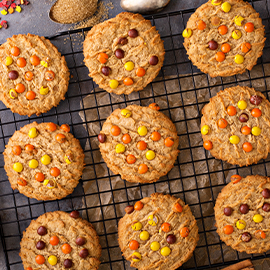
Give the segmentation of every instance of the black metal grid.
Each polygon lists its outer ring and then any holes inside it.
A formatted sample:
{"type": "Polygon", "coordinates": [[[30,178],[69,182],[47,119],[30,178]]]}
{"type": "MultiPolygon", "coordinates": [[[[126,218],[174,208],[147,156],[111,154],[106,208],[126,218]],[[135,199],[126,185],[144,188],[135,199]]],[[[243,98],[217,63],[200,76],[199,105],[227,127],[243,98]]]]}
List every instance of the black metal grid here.
{"type": "MultiPolygon", "coordinates": [[[[225,246],[215,235],[213,208],[216,196],[229,179],[230,175],[237,173],[245,175],[258,173],[264,175],[268,175],[270,159],[264,160],[255,165],[245,168],[241,168],[219,161],[215,161],[215,169],[212,165],[214,159],[202,148],[202,139],[199,143],[193,138],[200,133],[200,129],[193,129],[192,122],[200,123],[200,110],[209,101],[200,97],[199,93],[206,89],[208,98],[214,95],[218,90],[237,84],[251,86],[256,85],[258,81],[262,82],[264,88],[262,92],[269,98],[270,91],[269,87],[270,73],[267,68],[270,63],[270,47],[267,39],[263,57],[259,59],[255,74],[249,71],[243,76],[234,76],[229,79],[221,78],[214,85],[211,78],[197,70],[188,59],[183,44],[182,32],[188,19],[195,9],[192,9],[147,17],[157,27],[165,44],[166,54],[164,65],[157,79],[152,83],[146,96],[143,91],[124,97],[119,101],[115,95],[109,95],[109,102],[101,105],[99,101],[100,93],[105,92],[99,89],[88,75],[87,69],[83,64],[82,44],[88,29],[77,30],[60,33],[50,38],[66,58],[72,77],[66,99],[56,108],[47,113],[40,116],[25,117],[14,114],[1,103],[0,108],[0,150],[2,154],[5,146],[14,132],[24,125],[34,121],[41,122],[53,121],[58,124],[67,123],[71,126],[71,132],[78,138],[85,149],[86,159],[86,168],[82,179],[79,185],[71,195],[64,199],[51,202],[42,202],[28,198],[11,189],[4,168],[3,154],[0,158],[0,232],[2,247],[0,252],[6,265],[6,269],[23,269],[19,255],[19,243],[23,232],[31,220],[46,212],[56,210],[71,211],[76,208],[95,226],[99,234],[102,247],[102,253],[100,269],[129,269],[129,265],[122,257],[117,242],[117,223],[124,213],[124,208],[127,204],[131,204],[145,196],[165,189],[167,193],[180,197],[189,204],[198,222],[200,239],[193,257],[180,269],[213,269],[236,262],[245,258],[256,260],[270,257],[270,253],[254,255],[241,254],[225,246]],[[96,136],[89,132],[86,126],[92,123],[96,123],[100,129],[106,118],[102,112],[108,108],[112,111],[118,107],[124,107],[132,103],[147,105],[160,99],[162,103],[162,111],[171,118],[179,130],[185,128],[185,132],[179,132],[180,142],[179,148],[181,152],[173,170],[167,175],[154,184],[133,184],[123,181],[119,184],[117,177],[108,170],[103,160],[99,160],[99,153],[96,136]],[[173,92],[167,93],[167,83],[177,80],[178,88],[173,92]],[[193,89],[182,89],[182,78],[190,80],[193,89]],[[84,106],[84,98],[90,95],[95,105],[90,107],[84,106]],[[171,106],[171,99],[179,98],[181,106],[171,106]],[[175,112],[181,110],[182,118],[178,119],[174,118],[175,112]],[[198,85],[200,79],[207,81],[207,87],[198,85]],[[157,85],[162,88],[162,92],[157,93],[154,89],[157,85]],[[192,102],[186,103],[186,96],[192,96],[192,102]],[[205,192],[210,194],[208,199],[202,199],[205,192]],[[200,164],[204,165],[206,169],[200,171],[200,164]],[[89,119],[89,112],[93,115],[93,119],[89,119]],[[183,161],[182,156],[189,157],[183,161]],[[98,204],[92,205],[93,200],[98,204]],[[104,171],[100,177],[100,170],[104,171]],[[91,188],[84,188],[89,184],[91,188]],[[189,188],[185,187],[189,182],[189,188]],[[205,257],[202,261],[202,253],[205,257]]],[[[266,36],[269,37],[269,1],[261,0],[252,0],[251,4],[260,13],[266,28],[266,36]]]]}

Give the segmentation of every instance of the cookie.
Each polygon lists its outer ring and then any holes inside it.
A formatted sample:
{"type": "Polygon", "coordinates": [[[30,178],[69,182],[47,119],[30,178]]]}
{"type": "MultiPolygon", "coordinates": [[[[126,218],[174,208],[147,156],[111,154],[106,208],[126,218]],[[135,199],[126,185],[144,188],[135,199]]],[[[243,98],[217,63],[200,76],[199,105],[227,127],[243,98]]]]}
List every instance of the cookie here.
{"type": "Polygon", "coordinates": [[[43,214],[35,220],[32,220],[29,226],[23,234],[23,237],[20,244],[21,248],[20,255],[23,263],[24,269],[30,270],[43,269],[53,269],[58,270],[62,269],[91,270],[97,270],[100,263],[99,258],[101,254],[101,247],[99,243],[99,238],[93,226],[88,222],[79,217],[79,212],[74,211],[69,214],[61,211],[56,211],[43,214]]]}
{"type": "MultiPolygon", "coordinates": [[[[116,109],[107,119],[103,125],[101,132],[98,137],[100,143],[99,147],[103,158],[109,168],[116,174],[120,174],[122,178],[130,182],[151,183],[156,181],[162,176],[166,175],[173,167],[179,152],[178,148],[179,140],[176,129],[171,120],[162,113],[154,109],[147,107],[143,107],[136,105],[131,105],[123,109],[116,109]]],[[[157,104],[149,105],[154,108],[159,108],[157,104]]]]}
{"type": "Polygon", "coordinates": [[[163,43],[158,32],[149,20],[145,20],[140,14],[136,14],[124,12],[117,15],[116,17],[94,26],[88,33],[84,43],[84,61],[89,70],[89,75],[100,87],[110,93],[121,94],[129,94],[134,91],[139,91],[146,87],[158,74],[163,64],[165,51],[163,43]]]}
{"type": "Polygon", "coordinates": [[[140,201],[136,202],[134,206],[127,206],[125,210],[127,214],[119,221],[118,227],[119,239],[119,244],[124,257],[131,262],[131,266],[141,270],[173,270],[179,267],[191,257],[199,238],[198,231],[198,227],[195,219],[188,205],[185,205],[183,201],[173,196],[156,193],[148,197],[144,198],[140,201]]]}
{"type": "Polygon", "coordinates": [[[207,73],[212,77],[222,76],[224,77],[244,73],[246,69],[251,70],[256,63],[258,58],[262,55],[266,38],[262,21],[258,14],[248,2],[241,0],[231,0],[227,1],[221,0],[210,0],[195,11],[191,16],[187,23],[187,28],[183,31],[184,45],[190,58],[194,65],[198,67],[202,72],[207,73]]]}
{"type": "Polygon", "coordinates": [[[270,249],[270,235],[269,231],[270,211],[270,178],[257,175],[251,175],[244,178],[238,175],[233,175],[231,178],[232,182],[223,188],[216,201],[215,208],[214,206],[215,213],[217,232],[222,240],[229,246],[241,252],[252,253],[263,253],[270,249]]]}
{"type": "Polygon", "coordinates": [[[79,141],[73,137],[73,135],[69,133],[70,129],[68,125],[64,124],[61,127],[53,123],[43,123],[39,124],[34,122],[23,127],[18,132],[17,130],[9,140],[4,153],[5,169],[7,173],[12,189],[18,189],[19,192],[30,198],[34,198],[38,200],[51,200],[60,199],[72,193],[74,188],[78,185],[84,166],[84,154],[79,141]]]}
{"type": "Polygon", "coordinates": [[[63,101],[68,88],[69,78],[69,71],[64,56],[61,56],[57,49],[49,40],[39,36],[30,34],[24,35],[19,34],[7,39],[7,42],[0,46],[0,98],[7,107],[13,112],[18,114],[31,116],[33,114],[39,115],[48,111],[54,106],[57,106],[62,99],[63,101]]]}
{"type": "Polygon", "coordinates": [[[201,131],[204,143],[203,145],[206,150],[210,150],[211,154],[217,159],[221,159],[229,163],[241,166],[247,166],[267,157],[270,150],[270,103],[261,92],[255,91],[253,88],[237,86],[219,92],[215,97],[211,98],[209,103],[202,108],[201,131]]]}

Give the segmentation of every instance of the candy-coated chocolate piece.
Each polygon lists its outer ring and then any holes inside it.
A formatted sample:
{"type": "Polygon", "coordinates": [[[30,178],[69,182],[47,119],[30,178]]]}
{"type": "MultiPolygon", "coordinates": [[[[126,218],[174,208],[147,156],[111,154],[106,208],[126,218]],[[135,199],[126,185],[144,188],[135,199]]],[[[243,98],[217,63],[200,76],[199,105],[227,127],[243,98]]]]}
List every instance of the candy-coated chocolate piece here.
{"type": "Polygon", "coordinates": [[[203,125],[201,129],[201,134],[203,135],[207,135],[209,133],[210,129],[211,128],[207,125],[203,125]]]}
{"type": "Polygon", "coordinates": [[[89,255],[89,253],[88,249],[84,248],[81,250],[80,249],[79,256],[84,259],[89,255]]]}
{"type": "Polygon", "coordinates": [[[257,232],[256,230],[254,234],[257,239],[265,239],[266,237],[266,236],[265,232],[261,230],[257,230],[257,232]]]}
{"type": "Polygon", "coordinates": [[[148,218],[148,224],[152,226],[156,226],[158,224],[158,220],[159,221],[157,216],[155,215],[150,215],[148,218]]]}
{"type": "Polygon", "coordinates": [[[65,135],[61,133],[57,133],[59,134],[56,134],[55,139],[60,143],[65,143],[67,140],[65,135]]]}
{"type": "Polygon", "coordinates": [[[8,74],[9,79],[14,80],[16,80],[19,76],[18,72],[15,70],[11,70],[8,74]]]}
{"type": "Polygon", "coordinates": [[[249,120],[249,116],[245,113],[242,113],[239,117],[240,122],[247,122],[249,120]]]}
{"type": "Polygon", "coordinates": [[[208,46],[210,50],[216,50],[218,47],[218,43],[216,41],[212,40],[210,42],[209,40],[208,46]]]}
{"type": "Polygon", "coordinates": [[[129,244],[129,248],[132,250],[137,250],[139,247],[139,243],[135,240],[131,240],[129,244]]]}
{"type": "Polygon", "coordinates": [[[117,49],[115,52],[115,56],[119,59],[120,59],[124,58],[125,54],[123,50],[121,49],[117,49]]]}
{"type": "Polygon", "coordinates": [[[253,217],[253,221],[256,223],[259,223],[263,221],[263,216],[259,214],[255,214],[253,217]]]}
{"type": "Polygon", "coordinates": [[[145,136],[146,135],[148,131],[146,127],[144,126],[140,126],[138,129],[138,134],[141,136],[145,136]]]}
{"type": "Polygon", "coordinates": [[[111,68],[107,66],[103,66],[101,69],[102,74],[106,76],[109,76],[111,72],[111,68]]]}
{"type": "Polygon", "coordinates": [[[36,243],[36,248],[39,250],[43,250],[46,246],[45,242],[44,242],[41,240],[36,243]]]}
{"type": "Polygon", "coordinates": [[[227,235],[232,234],[234,230],[233,228],[234,227],[230,225],[226,225],[225,227],[224,225],[223,232],[227,235]]]}
{"type": "Polygon", "coordinates": [[[125,211],[127,214],[131,214],[134,210],[134,206],[133,205],[129,205],[125,207],[125,211]]]}
{"type": "Polygon", "coordinates": [[[17,181],[18,185],[22,186],[26,186],[27,185],[27,181],[24,179],[20,177],[17,181]]]}
{"type": "Polygon", "coordinates": [[[56,236],[52,236],[50,239],[50,244],[54,246],[58,245],[59,243],[59,238],[56,236]]]}
{"type": "Polygon", "coordinates": [[[43,87],[43,85],[40,89],[40,94],[43,95],[47,95],[49,91],[49,88],[47,87],[43,87]]]}
{"type": "Polygon", "coordinates": [[[13,99],[16,99],[18,96],[17,92],[13,89],[12,88],[9,92],[9,96],[13,99]]]}
{"type": "Polygon", "coordinates": [[[239,54],[237,54],[234,59],[235,63],[240,64],[242,64],[244,61],[244,56],[243,56],[239,54]]]}
{"type": "Polygon", "coordinates": [[[233,184],[235,184],[241,181],[242,177],[239,175],[232,175],[230,179],[233,184]]]}
{"type": "Polygon", "coordinates": [[[62,245],[61,248],[61,249],[64,254],[68,254],[71,253],[72,249],[72,247],[67,243],[66,243],[62,245]]]}
{"type": "Polygon", "coordinates": [[[166,239],[167,243],[170,244],[174,244],[176,242],[176,238],[175,235],[171,234],[167,236],[166,239]]]}
{"type": "Polygon", "coordinates": [[[10,51],[10,53],[14,56],[18,56],[20,53],[20,49],[18,48],[19,47],[13,46],[10,51]]]}
{"type": "Polygon", "coordinates": [[[219,26],[220,24],[220,18],[217,16],[215,16],[211,18],[211,24],[214,26],[219,26]]]}
{"type": "Polygon", "coordinates": [[[30,63],[35,66],[39,65],[40,64],[40,60],[38,56],[34,55],[33,54],[30,58],[30,63]]]}
{"type": "Polygon", "coordinates": [[[122,144],[117,144],[115,149],[116,153],[122,153],[126,151],[124,150],[126,150],[124,145],[122,144]]]}
{"type": "Polygon", "coordinates": [[[203,147],[207,150],[211,150],[213,147],[213,145],[211,141],[207,140],[205,142],[204,140],[203,147]]]}
{"type": "Polygon", "coordinates": [[[80,216],[80,215],[79,211],[75,210],[70,213],[70,217],[74,218],[75,219],[79,218],[80,216]]]}
{"type": "Polygon", "coordinates": [[[250,52],[249,51],[251,48],[251,44],[247,42],[245,42],[241,44],[241,51],[244,53],[250,52]]]}
{"type": "Polygon", "coordinates": [[[51,157],[50,156],[46,154],[47,155],[43,155],[41,159],[41,163],[45,165],[49,165],[51,162],[51,157]]]}
{"type": "Polygon", "coordinates": [[[134,82],[132,78],[128,77],[126,77],[123,81],[124,85],[128,86],[133,84],[134,82]]]}
{"type": "Polygon", "coordinates": [[[159,132],[155,131],[153,133],[152,131],[151,137],[150,135],[151,140],[155,141],[159,141],[161,137],[161,134],[159,132]]]}
{"type": "Polygon", "coordinates": [[[257,95],[254,95],[250,97],[250,103],[254,105],[258,105],[261,104],[262,100],[263,100],[262,97],[261,97],[257,95]]]}
{"type": "Polygon", "coordinates": [[[184,238],[188,236],[189,234],[189,229],[187,227],[183,227],[182,229],[181,227],[180,234],[183,238],[184,238]]]}
{"type": "Polygon", "coordinates": [[[231,135],[229,141],[230,139],[230,143],[234,144],[238,144],[240,142],[240,138],[236,135],[232,135],[232,137],[231,135]]]}
{"type": "Polygon", "coordinates": [[[80,246],[82,246],[86,243],[86,239],[83,237],[77,237],[75,241],[76,244],[80,246]]]}
{"type": "Polygon", "coordinates": [[[244,29],[245,27],[245,31],[249,33],[254,31],[254,24],[250,22],[248,22],[247,24],[246,22],[244,29]]]}
{"type": "Polygon", "coordinates": [[[148,170],[148,166],[145,164],[140,164],[138,169],[138,173],[141,174],[143,174],[147,172],[148,170]]]}
{"type": "Polygon", "coordinates": [[[140,261],[142,257],[140,253],[139,252],[135,252],[133,253],[131,259],[132,257],[132,261],[136,262],[140,261]]]}
{"type": "Polygon", "coordinates": [[[48,189],[52,189],[56,187],[56,184],[55,180],[52,179],[48,180],[50,179],[45,179],[43,183],[43,185],[47,187],[48,189]]]}
{"type": "Polygon", "coordinates": [[[255,136],[259,136],[261,133],[261,129],[258,127],[253,127],[251,131],[251,133],[255,136]]]}
{"type": "Polygon", "coordinates": [[[249,206],[246,204],[242,204],[239,209],[239,211],[243,214],[247,214],[249,211],[249,206]]]}
{"type": "Polygon", "coordinates": [[[171,225],[168,223],[166,222],[161,225],[161,230],[164,232],[170,232],[171,230],[171,225]]]}
{"type": "Polygon", "coordinates": [[[231,10],[231,6],[229,2],[224,2],[221,6],[222,10],[227,13],[231,10]]]}
{"type": "Polygon", "coordinates": [[[243,150],[246,152],[251,152],[253,148],[251,143],[247,142],[245,142],[242,146],[243,150]]]}
{"type": "Polygon", "coordinates": [[[99,53],[98,57],[97,58],[100,63],[105,64],[108,60],[108,55],[105,53],[99,53]]]}
{"type": "Polygon", "coordinates": [[[242,25],[244,18],[242,16],[238,15],[234,18],[234,20],[235,24],[239,26],[243,26],[242,25]]]}
{"type": "Polygon", "coordinates": [[[34,127],[30,129],[28,135],[30,138],[35,138],[38,134],[38,132],[36,128],[34,127]]]}
{"type": "Polygon", "coordinates": [[[165,144],[165,146],[170,147],[172,147],[174,143],[174,138],[172,137],[167,137],[164,142],[165,144]]]}
{"type": "Polygon", "coordinates": [[[270,212],[270,204],[268,203],[264,203],[264,206],[263,204],[262,210],[266,212],[270,212]]]}
{"type": "Polygon", "coordinates": [[[101,133],[98,135],[98,139],[100,143],[104,143],[106,140],[106,135],[101,133]]]}
{"type": "Polygon", "coordinates": [[[163,247],[160,252],[162,256],[166,256],[170,255],[171,251],[172,250],[168,247],[163,247]]]}
{"type": "Polygon", "coordinates": [[[242,36],[242,34],[240,30],[234,30],[232,33],[232,38],[238,40],[236,39],[240,39],[242,36]]]}
{"type": "Polygon", "coordinates": [[[31,159],[29,162],[29,167],[33,169],[37,168],[39,164],[39,162],[35,159],[31,159]]]}
{"type": "Polygon", "coordinates": [[[190,29],[185,29],[182,34],[182,35],[184,38],[188,38],[192,36],[192,30],[190,29]]]}
{"type": "Polygon", "coordinates": [[[143,231],[139,234],[141,235],[139,236],[141,240],[145,241],[149,239],[149,233],[147,231],[143,231]]]}
{"type": "Polygon", "coordinates": [[[131,117],[132,114],[130,110],[126,109],[122,109],[121,112],[121,116],[125,118],[127,118],[131,117]]]}
{"type": "Polygon", "coordinates": [[[37,233],[41,236],[43,236],[47,234],[47,228],[43,226],[41,226],[37,229],[37,233]]]}
{"type": "Polygon", "coordinates": [[[262,114],[261,110],[257,108],[253,108],[255,109],[252,109],[251,114],[253,117],[260,117],[262,114]]]}
{"type": "Polygon", "coordinates": [[[53,255],[50,255],[48,258],[48,263],[53,266],[57,264],[57,257],[53,255]]]}
{"type": "Polygon", "coordinates": [[[138,68],[136,71],[136,75],[139,77],[143,77],[146,73],[146,70],[143,68],[138,68]]]}
{"type": "Polygon", "coordinates": [[[252,237],[250,234],[251,233],[245,232],[244,232],[241,237],[242,241],[247,242],[251,241],[252,237]]]}
{"type": "Polygon", "coordinates": [[[132,229],[135,231],[138,231],[142,229],[142,224],[139,222],[137,222],[132,225],[132,229]]]}
{"type": "Polygon", "coordinates": [[[149,64],[152,65],[157,65],[159,61],[159,58],[158,57],[154,55],[155,56],[151,56],[149,60],[149,64]]]}
{"type": "Polygon", "coordinates": [[[46,71],[44,76],[45,80],[50,81],[54,80],[55,76],[55,73],[53,71],[49,70],[47,71],[46,71]]]}
{"type": "Polygon", "coordinates": [[[266,189],[263,189],[262,194],[263,197],[267,199],[270,198],[270,190],[268,188],[264,188],[266,189]]]}
{"type": "Polygon", "coordinates": [[[236,223],[236,227],[241,230],[243,230],[246,226],[246,222],[243,220],[238,220],[236,223]]]}
{"type": "Polygon", "coordinates": [[[73,264],[72,260],[68,259],[65,259],[64,262],[64,267],[67,268],[67,269],[72,267],[73,265],[73,264]]]}
{"type": "Polygon", "coordinates": [[[234,210],[230,207],[225,207],[224,210],[223,209],[225,215],[227,216],[231,216],[231,215],[233,211],[234,210]]]}
{"type": "Polygon", "coordinates": [[[133,62],[131,61],[127,61],[129,62],[126,62],[124,66],[127,71],[132,71],[133,70],[135,66],[133,62]]]}
{"type": "Polygon", "coordinates": [[[216,6],[220,5],[222,2],[222,0],[211,0],[211,3],[216,6]]]}
{"type": "Polygon", "coordinates": [[[37,255],[35,259],[36,263],[40,265],[45,263],[45,259],[43,255],[37,255]]]}
{"type": "Polygon", "coordinates": [[[158,251],[160,249],[160,245],[159,242],[155,241],[151,243],[150,246],[151,250],[156,251],[158,251]]]}
{"type": "Polygon", "coordinates": [[[12,57],[8,57],[10,56],[6,57],[6,60],[5,65],[8,66],[12,64],[13,62],[13,61],[12,57]]]}
{"type": "Polygon", "coordinates": [[[148,151],[147,151],[145,155],[148,161],[149,160],[153,160],[155,157],[156,156],[154,151],[150,150],[148,151]]]}
{"type": "Polygon", "coordinates": [[[144,205],[141,201],[137,201],[134,206],[134,208],[136,211],[140,211],[144,206],[144,205]]]}
{"type": "Polygon", "coordinates": [[[136,38],[138,35],[138,31],[135,29],[130,29],[128,32],[128,36],[132,38],[136,38]]]}
{"type": "Polygon", "coordinates": [[[114,80],[110,80],[109,85],[112,89],[116,89],[117,88],[119,84],[118,81],[113,79],[114,80]]]}

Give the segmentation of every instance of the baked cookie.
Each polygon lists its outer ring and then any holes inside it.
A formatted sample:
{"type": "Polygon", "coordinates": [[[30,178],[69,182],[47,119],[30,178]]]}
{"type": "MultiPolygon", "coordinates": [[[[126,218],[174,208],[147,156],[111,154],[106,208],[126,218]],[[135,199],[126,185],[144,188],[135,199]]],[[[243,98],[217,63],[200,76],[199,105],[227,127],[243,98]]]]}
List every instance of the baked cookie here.
{"type": "Polygon", "coordinates": [[[219,92],[215,97],[211,98],[209,103],[202,108],[201,131],[204,143],[203,145],[205,149],[210,151],[215,158],[224,160],[232,164],[236,164],[240,166],[247,166],[251,164],[256,163],[261,159],[266,159],[270,150],[270,103],[261,92],[255,91],[253,88],[237,86],[219,92]]]}
{"type": "Polygon", "coordinates": [[[60,101],[64,99],[65,94],[68,88],[69,78],[69,71],[64,56],[61,56],[57,49],[49,40],[39,36],[29,34],[25,35],[19,34],[7,39],[7,42],[0,46],[0,98],[11,111],[18,114],[31,116],[33,114],[39,115],[48,111],[54,106],[58,105],[60,101]]]}
{"type": "MultiPolygon", "coordinates": [[[[136,105],[131,105],[123,109],[116,109],[107,119],[103,125],[101,132],[98,137],[100,143],[99,147],[103,158],[109,168],[116,174],[120,174],[122,178],[130,182],[151,183],[156,181],[162,176],[166,175],[172,168],[179,152],[178,148],[179,140],[176,129],[171,120],[162,113],[154,109],[147,107],[143,107],[136,105]]],[[[156,103],[149,105],[153,108],[159,108],[157,104],[156,103]]]]}
{"type": "Polygon", "coordinates": [[[141,270],[173,270],[179,267],[191,257],[199,239],[197,223],[188,205],[185,205],[182,200],[172,196],[156,193],[148,197],[144,198],[140,201],[136,202],[134,206],[127,206],[125,210],[127,214],[119,221],[118,227],[119,239],[119,244],[125,258],[131,262],[131,266],[141,270]]]}
{"type": "Polygon", "coordinates": [[[238,175],[233,175],[231,178],[232,182],[223,188],[216,201],[215,208],[214,206],[215,213],[217,232],[222,240],[229,246],[241,252],[252,253],[260,253],[265,252],[270,249],[270,235],[269,231],[270,211],[270,178],[257,175],[253,175],[242,178],[238,175]]]}
{"type": "Polygon", "coordinates": [[[157,76],[163,64],[165,51],[163,43],[158,32],[149,20],[145,20],[140,14],[136,14],[124,12],[117,15],[116,17],[94,26],[88,33],[84,43],[84,61],[89,70],[89,75],[98,85],[109,93],[122,94],[129,94],[134,91],[142,90],[148,84],[157,76]]]}
{"type": "Polygon", "coordinates": [[[266,38],[264,36],[264,27],[258,13],[253,8],[248,2],[241,0],[231,0],[227,1],[221,0],[210,0],[195,11],[191,16],[187,24],[187,28],[183,31],[184,41],[184,45],[190,58],[194,65],[198,67],[202,72],[207,73],[212,77],[221,76],[230,76],[243,73],[246,69],[251,70],[256,63],[258,58],[261,56],[266,38]]]}
{"type": "Polygon", "coordinates": [[[79,217],[79,212],[74,211],[69,214],[61,211],[56,211],[43,214],[35,220],[32,220],[29,226],[23,234],[23,237],[20,244],[21,248],[20,255],[23,263],[24,269],[30,270],[45,269],[59,269],[94,270],[98,269],[100,263],[99,258],[101,254],[101,247],[99,243],[99,238],[93,226],[88,222],[79,217]]]}
{"type": "Polygon", "coordinates": [[[51,200],[60,199],[69,195],[78,184],[84,167],[84,154],[79,141],[73,137],[73,135],[69,133],[70,129],[68,125],[64,124],[60,127],[53,123],[39,123],[33,122],[16,131],[10,139],[4,152],[5,169],[7,173],[12,189],[18,189],[19,192],[30,198],[34,198],[38,200],[51,200]]]}

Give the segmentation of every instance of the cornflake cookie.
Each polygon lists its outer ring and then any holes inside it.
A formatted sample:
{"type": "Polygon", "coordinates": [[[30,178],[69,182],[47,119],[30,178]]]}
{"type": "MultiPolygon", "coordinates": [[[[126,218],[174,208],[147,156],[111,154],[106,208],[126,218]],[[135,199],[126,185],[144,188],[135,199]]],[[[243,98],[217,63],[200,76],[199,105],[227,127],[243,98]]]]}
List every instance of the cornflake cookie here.
{"type": "Polygon", "coordinates": [[[140,201],[136,202],[134,206],[129,205],[125,208],[126,214],[119,222],[118,226],[119,240],[119,244],[125,258],[131,262],[131,266],[141,270],[173,270],[179,267],[185,262],[190,259],[199,239],[197,223],[188,205],[185,205],[182,200],[169,195],[155,193],[150,197],[144,198],[140,201]]]}
{"type": "Polygon", "coordinates": [[[270,249],[270,235],[269,231],[270,209],[270,178],[257,175],[253,175],[243,178],[238,175],[233,175],[231,178],[232,182],[223,188],[216,201],[215,209],[215,213],[217,232],[222,240],[229,246],[241,252],[252,253],[263,253],[270,249]]]}
{"type": "Polygon", "coordinates": [[[122,94],[130,94],[131,92],[141,90],[157,76],[163,64],[165,51],[163,43],[158,32],[149,20],[145,20],[140,14],[136,14],[125,12],[119,14],[114,18],[106,21],[95,26],[89,31],[84,42],[84,61],[89,70],[89,75],[98,85],[109,93],[122,94]]]}
{"type": "Polygon", "coordinates": [[[61,56],[57,49],[49,40],[39,36],[30,34],[24,35],[19,34],[7,39],[7,42],[0,46],[0,98],[11,111],[18,114],[31,116],[33,114],[39,115],[48,111],[54,106],[57,106],[61,100],[64,100],[64,96],[68,88],[69,78],[69,71],[64,56],[61,56]]]}
{"type": "Polygon", "coordinates": [[[192,14],[187,24],[187,28],[183,31],[184,45],[190,58],[195,66],[197,66],[202,72],[207,73],[212,77],[221,76],[230,76],[243,73],[246,69],[251,70],[256,63],[258,58],[261,56],[266,38],[264,36],[264,27],[258,13],[253,8],[248,2],[241,0],[231,0],[227,1],[221,0],[210,0],[198,8],[194,14],[192,14]]]}
{"type": "Polygon", "coordinates": [[[160,177],[166,175],[172,168],[179,152],[178,148],[179,140],[176,129],[171,120],[162,113],[156,110],[159,106],[155,102],[148,107],[143,107],[136,105],[131,105],[123,109],[116,109],[106,120],[98,137],[100,143],[99,147],[103,158],[109,168],[116,174],[120,174],[123,179],[132,182],[149,183],[157,181],[160,177]]]}
{"type": "Polygon", "coordinates": [[[69,214],[61,211],[56,211],[43,214],[35,220],[32,220],[29,226],[23,234],[23,237],[20,244],[21,246],[21,250],[20,255],[23,263],[24,269],[28,270],[47,269],[59,269],[94,270],[98,269],[100,263],[99,258],[101,254],[101,247],[99,243],[99,238],[93,226],[88,222],[79,217],[79,211],[74,211],[69,214]]]}
{"type": "Polygon", "coordinates": [[[256,91],[252,88],[237,86],[219,92],[215,97],[211,98],[209,103],[202,109],[201,127],[201,131],[204,143],[203,144],[204,148],[210,151],[215,158],[224,160],[232,164],[236,164],[240,166],[247,166],[251,164],[256,163],[261,159],[266,159],[270,150],[270,103],[261,92],[256,91]]]}
{"type": "Polygon", "coordinates": [[[34,198],[38,200],[51,200],[60,199],[72,193],[79,182],[84,166],[84,154],[79,141],[73,137],[73,135],[69,133],[70,129],[69,125],[64,124],[60,127],[53,123],[43,123],[39,124],[34,122],[25,126],[18,131],[16,131],[9,141],[4,152],[5,167],[12,189],[18,189],[19,192],[30,198],[34,198]]]}

